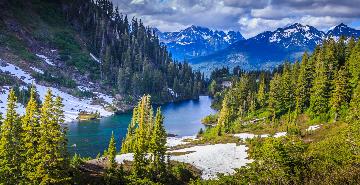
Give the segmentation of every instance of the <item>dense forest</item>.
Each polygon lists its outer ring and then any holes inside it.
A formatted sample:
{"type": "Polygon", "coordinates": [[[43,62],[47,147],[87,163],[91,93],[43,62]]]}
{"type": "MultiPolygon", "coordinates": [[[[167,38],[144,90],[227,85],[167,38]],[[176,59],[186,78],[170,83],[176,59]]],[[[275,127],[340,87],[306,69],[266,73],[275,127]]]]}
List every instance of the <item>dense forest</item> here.
{"type": "MultiPolygon", "coordinates": [[[[76,86],[91,86],[93,91],[105,93],[113,96],[122,104],[134,104],[143,94],[151,94],[153,103],[161,103],[198,98],[199,94],[204,93],[206,84],[202,73],[193,71],[190,65],[185,61],[180,62],[173,60],[166,47],[160,43],[152,28],[145,26],[141,20],[134,17],[130,18],[120,13],[122,7],[115,7],[110,0],[99,0],[53,1],[45,0],[17,1],[7,0],[1,2],[0,37],[0,48],[3,52],[0,57],[5,61],[12,63],[28,71],[30,66],[35,66],[43,71],[42,73],[32,72],[32,77],[36,78],[36,82],[46,84],[53,87],[65,89],[73,95],[91,97],[92,92],[79,92],[76,86]],[[56,65],[43,65],[39,57],[39,52],[54,61],[56,65]]],[[[24,84],[9,80],[10,76],[0,73],[0,79],[4,80],[1,84],[11,86],[24,84]]]]}
{"type": "MultiPolygon", "coordinates": [[[[169,100],[174,97],[180,99],[194,98],[198,96],[204,88],[204,76],[199,72],[193,73],[191,67],[186,63],[181,63],[174,61],[165,46],[161,45],[158,38],[150,27],[145,27],[141,20],[134,18],[130,19],[125,15],[119,13],[119,7],[115,7],[110,0],[98,0],[94,2],[90,0],[77,0],[63,5],[64,13],[66,17],[86,40],[89,51],[99,58],[99,67],[95,69],[94,73],[99,75],[95,78],[100,78],[102,82],[112,87],[116,87],[116,91],[122,94],[141,95],[145,93],[152,95],[153,101],[169,100]]],[[[87,66],[80,61],[71,61],[73,65],[78,65],[83,68],[87,66]]],[[[62,53],[65,59],[66,53],[62,53]]]]}
{"type": "MultiPolygon", "coordinates": [[[[250,157],[256,161],[238,170],[234,176],[223,176],[219,180],[202,182],[198,181],[194,184],[345,184],[356,184],[360,181],[359,164],[360,141],[359,134],[360,128],[359,105],[360,84],[359,80],[360,42],[350,39],[341,38],[337,43],[331,39],[325,41],[322,45],[317,47],[311,55],[304,53],[302,61],[291,64],[287,62],[273,72],[244,72],[239,76],[233,76],[233,86],[229,89],[221,90],[216,93],[220,96],[221,108],[219,113],[208,117],[207,122],[215,122],[216,126],[206,130],[201,136],[208,140],[218,139],[229,134],[249,131],[259,133],[280,131],[286,131],[288,136],[283,138],[260,138],[250,141],[250,157]],[[322,124],[327,131],[314,136],[300,130],[306,125],[322,124]]],[[[216,74],[230,74],[225,70],[218,70],[216,74]]]]}

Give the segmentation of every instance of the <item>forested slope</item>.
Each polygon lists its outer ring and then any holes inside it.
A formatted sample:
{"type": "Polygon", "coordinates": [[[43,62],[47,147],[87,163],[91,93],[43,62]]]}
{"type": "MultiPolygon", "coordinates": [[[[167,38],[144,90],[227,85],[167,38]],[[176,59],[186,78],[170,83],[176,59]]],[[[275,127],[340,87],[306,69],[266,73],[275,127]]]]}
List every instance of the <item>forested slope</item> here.
{"type": "Polygon", "coordinates": [[[8,1],[1,1],[0,38],[0,56],[2,69],[0,71],[2,91],[9,86],[25,86],[30,85],[13,71],[9,71],[7,67],[10,64],[30,75],[39,84],[49,87],[53,87],[78,98],[90,98],[94,104],[100,104],[110,109],[124,110],[129,109],[128,105],[132,105],[144,94],[151,94],[154,104],[193,98],[197,98],[204,88],[203,78],[201,74],[193,72],[189,64],[173,61],[165,46],[160,45],[159,41],[150,28],[146,27],[139,19],[131,18],[121,14],[121,7],[116,7],[108,0],[93,1],[87,0],[65,1],[34,0],[28,1],[8,1]],[[112,98],[106,98],[102,95],[107,95],[112,98]]]}
{"type": "Polygon", "coordinates": [[[239,169],[235,175],[224,177],[214,181],[196,181],[195,184],[342,184],[358,184],[360,180],[359,174],[360,168],[358,155],[360,151],[359,122],[360,63],[360,42],[350,39],[347,43],[343,37],[337,42],[331,39],[325,41],[315,49],[312,55],[304,54],[301,61],[291,64],[287,62],[281,67],[273,72],[242,72],[239,77],[234,78],[232,87],[223,91],[219,96],[222,105],[218,115],[209,117],[208,120],[216,122],[216,126],[205,131],[201,136],[206,140],[223,140],[228,136],[237,133],[249,132],[259,134],[269,134],[281,131],[287,135],[286,137],[274,138],[256,138],[246,143],[250,146],[249,155],[255,161],[246,167],[239,169]]]}

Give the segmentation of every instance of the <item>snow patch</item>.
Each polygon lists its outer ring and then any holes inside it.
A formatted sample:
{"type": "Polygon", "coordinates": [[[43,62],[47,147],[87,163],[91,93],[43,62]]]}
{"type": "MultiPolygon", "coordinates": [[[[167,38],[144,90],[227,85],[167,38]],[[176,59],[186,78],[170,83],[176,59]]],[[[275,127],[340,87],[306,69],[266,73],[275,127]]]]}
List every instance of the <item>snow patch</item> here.
{"type": "Polygon", "coordinates": [[[172,147],[180,145],[190,143],[186,141],[183,140],[196,140],[196,136],[185,136],[183,137],[167,137],[167,141],[166,146],[168,147],[172,147]]]}
{"type": "Polygon", "coordinates": [[[253,139],[253,138],[257,137],[257,135],[249,133],[241,133],[239,134],[234,134],[234,136],[239,138],[243,140],[249,139],[253,139]]]}
{"type": "MultiPolygon", "coordinates": [[[[31,84],[35,85],[37,91],[43,101],[47,91],[49,88],[54,96],[59,96],[63,99],[64,109],[63,107],[66,122],[74,121],[78,117],[78,113],[81,111],[95,112],[99,112],[101,116],[109,116],[114,113],[107,111],[100,105],[92,105],[92,99],[80,99],[69,94],[52,87],[48,87],[41,85],[37,84],[33,78],[26,72],[25,72],[16,66],[12,64],[7,63],[7,66],[0,66],[0,71],[9,73],[14,76],[18,78],[27,84],[31,84]]],[[[111,104],[113,99],[112,97],[105,95],[101,93],[97,93],[99,97],[102,97],[107,103],[111,104]]],[[[1,94],[1,102],[3,99],[6,105],[7,99],[7,95],[5,90],[5,94],[1,94]]],[[[1,108],[0,111],[5,113],[5,110],[1,108]]],[[[0,62],[3,63],[4,61],[0,59],[0,62]]],[[[19,113],[25,113],[20,110],[19,113]]]]}
{"type": "MultiPolygon", "coordinates": [[[[212,145],[196,146],[188,148],[172,151],[170,152],[182,153],[186,153],[188,154],[172,156],[171,155],[170,159],[176,161],[187,163],[193,165],[197,168],[202,171],[202,179],[216,179],[218,173],[231,174],[235,173],[235,169],[242,167],[254,161],[248,159],[247,149],[249,149],[244,145],[236,145],[236,143],[229,143],[227,144],[218,144],[212,145]]],[[[117,163],[121,164],[125,161],[133,161],[133,153],[117,155],[115,159],[117,163]]]]}
{"type": "Polygon", "coordinates": [[[175,97],[178,97],[178,94],[174,92],[176,91],[172,90],[174,89],[168,88],[168,93],[169,91],[171,95],[175,97]]]}
{"type": "MultiPolygon", "coordinates": [[[[11,87],[7,86],[3,86],[1,91],[0,92],[0,114],[3,113],[3,117],[4,119],[5,115],[7,108],[7,100],[10,90],[11,87]]],[[[21,115],[25,114],[25,108],[22,104],[18,103],[17,102],[17,107],[16,109],[17,113],[21,115]]]]}
{"type": "Polygon", "coordinates": [[[0,65],[0,71],[4,72],[5,73],[7,72],[11,74],[11,75],[20,79],[24,82],[28,84],[30,84],[34,81],[30,75],[22,70],[18,67],[12,64],[7,63],[4,61],[0,59],[0,63],[5,63],[6,66],[4,66],[0,65]]]}
{"type": "Polygon", "coordinates": [[[90,55],[92,58],[93,59],[98,63],[101,63],[99,59],[94,55],[91,53],[90,54],[90,55]]]}
{"type": "Polygon", "coordinates": [[[202,171],[202,179],[213,179],[217,178],[217,173],[231,174],[236,173],[234,169],[239,168],[247,164],[252,162],[253,160],[247,159],[248,155],[246,151],[248,148],[244,145],[240,145],[238,146],[234,143],[230,143],[226,144],[220,144],[200,146],[196,146],[188,148],[172,151],[173,152],[191,152],[184,155],[175,156],[171,156],[171,159],[177,161],[188,163],[193,165],[202,171]]]}
{"type": "Polygon", "coordinates": [[[119,164],[122,164],[126,161],[132,161],[134,160],[133,155],[135,154],[131,153],[128,153],[124,154],[118,155],[115,157],[115,161],[119,164]]]}
{"type": "Polygon", "coordinates": [[[312,126],[308,126],[310,127],[305,130],[307,131],[312,131],[316,130],[320,128],[320,125],[314,125],[312,126]]]}
{"type": "Polygon", "coordinates": [[[35,67],[30,67],[31,69],[38,73],[43,74],[44,74],[44,71],[41,70],[35,67]]]}
{"type": "Polygon", "coordinates": [[[100,98],[105,99],[103,100],[109,104],[113,104],[114,98],[112,96],[106,95],[102,93],[98,92],[92,92],[100,98]]]}
{"type": "Polygon", "coordinates": [[[287,133],[285,132],[279,132],[275,134],[274,137],[277,138],[282,137],[287,135],[287,133]]]}
{"type": "Polygon", "coordinates": [[[77,86],[78,89],[83,92],[90,91],[91,89],[87,87],[83,86],[77,86]]]}
{"type": "Polygon", "coordinates": [[[36,54],[36,56],[37,56],[47,63],[48,64],[52,66],[56,66],[55,65],[51,60],[51,59],[45,56],[40,54],[36,54]]]}
{"type": "MultiPolygon", "coordinates": [[[[234,134],[234,137],[237,137],[244,141],[247,139],[252,139],[258,137],[264,138],[269,137],[271,136],[270,134],[254,135],[256,134],[248,133],[240,133],[238,134],[234,134]]],[[[287,133],[285,132],[277,132],[279,133],[275,133],[273,136],[274,137],[276,138],[286,136],[287,133]]]]}

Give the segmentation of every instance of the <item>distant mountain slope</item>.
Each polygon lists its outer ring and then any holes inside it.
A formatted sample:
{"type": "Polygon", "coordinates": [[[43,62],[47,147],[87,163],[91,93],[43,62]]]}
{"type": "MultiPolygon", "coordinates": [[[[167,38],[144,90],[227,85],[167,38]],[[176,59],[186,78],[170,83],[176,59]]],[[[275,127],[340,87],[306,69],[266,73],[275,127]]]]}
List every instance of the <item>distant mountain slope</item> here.
{"type": "Polygon", "coordinates": [[[285,60],[294,60],[300,58],[301,54],[305,51],[311,52],[315,47],[317,45],[321,43],[323,39],[330,37],[337,40],[340,36],[353,37],[360,37],[360,31],[349,27],[343,24],[337,26],[325,33],[316,29],[315,27],[314,27],[297,23],[283,28],[279,28],[274,31],[266,31],[246,40],[239,41],[222,50],[216,52],[210,55],[196,58],[189,61],[195,68],[207,73],[211,71],[212,69],[222,67],[231,67],[239,66],[243,69],[247,70],[266,69],[270,69],[281,63],[285,60]]]}
{"type": "Polygon", "coordinates": [[[359,38],[360,36],[360,30],[357,30],[353,28],[349,27],[346,25],[342,23],[341,23],[328,31],[326,35],[335,39],[337,39],[342,36],[351,37],[359,38]]]}
{"type": "Polygon", "coordinates": [[[157,29],[155,29],[156,34],[159,36],[160,42],[164,43],[172,54],[173,58],[180,60],[186,59],[190,59],[195,57],[204,56],[208,55],[216,51],[221,50],[236,42],[244,39],[240,32],[230,31],[228,32],[213,30],[206,28],[194,25],[178,32],[162,32],[157,29]]]}

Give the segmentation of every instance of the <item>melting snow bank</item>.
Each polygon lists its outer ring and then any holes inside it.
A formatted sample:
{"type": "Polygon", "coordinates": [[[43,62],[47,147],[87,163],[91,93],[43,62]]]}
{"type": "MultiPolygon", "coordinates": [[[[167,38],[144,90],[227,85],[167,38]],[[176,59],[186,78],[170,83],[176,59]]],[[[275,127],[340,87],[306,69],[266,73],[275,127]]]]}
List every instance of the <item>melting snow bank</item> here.
{"type": "Polygon", "coordinates": [[[31,69],[38,73],[43,74],[44,74],[44,71],[41,70],[35,67],[30,67],[31,69]]]}
{"type": "Polygon", "coordinates": [[[312,126],[308,126],[310,127],[305,130],[307,131],[312,131],[316,130],[320,128],[320,125],[314,125],[312,126]]]}
{"type": "Polygon", "coordinates": [[[202,179],[212,179],[216,178],[218,173],[232,174],[236,171],[233,169],[239,168],[247,164],[253,161],[246,158],[248,157],[246,150],[248,148],[244,145],[238,145],[238,146],[234,143],[230,143],[226,144],[221,144],[198,146],[172,151],[173,152],[192,152],[184,155],[175,156],[171,156],[171,159],[177,161],[188,163],[193,165],[202,171],[202,179]]]}
{"type": "MultiPolygon", "coordinates": [[[[34,84],[39,95],[42,100],[44,100],[45,95],[48,89],[51,89],[53,95],[63,98],[65,121],[67,122],[74,121],[78,117],[78,113],[83,110],[90,112],[99,112],[101,116],[109,116],[113,114],[113,113],[105,110],[103,106],[99,105],[92,105],[92,99],[81,99],[73,96],[69,94],[52,87],[48,87],[41,85],[37,84],[30,74],[29,74],[18,67],[12,64],[5,62],[6,66],[0,66],[0,72],[9,73],[14,76],[18,78],[27,84],[34,84]]],[[[6,91],[0,94],[0,112],[5,114],[6,110],[6,106],[8,93],[8,88],[3,87],[6,91]]],[[[111,104],[113,100],[112,97],[99,93],[97,93],[98,96],[104,99],[107,103],[111,104]]],[[[24,114],[23,106],[19,104],[19,113],[24,114]]],[[[0,63],[4,63],[4,61],[0,59],[0,63]]]]}
{"type": "Polygon", "coordinates": [[[45,56],[40,54],[36,54],[36,56],[37,56],[47,63],[48,64],[52,66],[56,66],[55,65],[51,60],[51,59],[45,56]]]}
{"type": "MultiPolygon", "coordinates": [[[[248,148],[244,145],[238,145],[238,146],[234,143],[230,143],[226,144],[220,144],[210,145],[196,146],[179,150],[171,151],[171,153],[186,153],[188,154],[171,156],[171,160],[187,163],[191,164],[203,172],[201,178],[206,179],[213,179],[217,178],[217,173],[231,174],[235,173],[235,169],[239,168],[253,161],[246,158],[248,157],[247,152],[246,152],[248,148]]],[[[119,165],[125,161],[133,161],[133,154],[131,153],[125,154],[117,155],[115,159],[119,165]]]]}
{"type": "MultiPolygon", "coordinates": [[[[240,133],[238,134],[234,134],[234,137],[237,137],[243,140],[250,139],[252,139],[256,137],[260,137],[264,138],[269,137],[272,135],[267,134],[257,135],[249,133],[240,133]]],[[[320,125],[312,125],[314,126],[310,126],[305,130],[309,132],[310,131],[314,131],[320,128],[320,125]]],[[[286,136],[287,133],[285,132],[280,132],[276,133],[272,136],[275,137],[276,138],[286,136]]]]}
{"type": "MultiPolygon", "coordinates": [[[[3,88],[1,92],[0,90],[0,113],[1,113],[5,114],[6,110],[5,112],[7,105],[7,98],[9,94],[9,91],[11,87],[5,86],[1,87],[3,88]]],[[[17,110],[16,108],[17,113],[21,114],[25,114],[25,108],[22,104],[18,103],[17,104],[17,110]]],[[[5,116],[4,114],[3,117],[5,116]]]]}
{"type": "Polygon", "coordinates": [[[196,136],[185,136],[183,137],[168,137],[167,140],[166,146],[168,147],[172,147],[180,145],[189,143],[188,140],[196,140],[196,136]]]}
{"type": "MultiPolygon", "coordinates": [[[[239,134],[234,134],[234,137],[237,137],[243,140],[250,139],[254,139],[252,138],[259,137],[264,138],[269,137],[272,135],[268,134],[257,135],[249,133],[241,133],[239,134]]],[[[276,133],[272,136],[276,138],[286,136],[287,133],[285,132],[280,132],[276,133]]]]}

